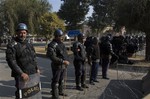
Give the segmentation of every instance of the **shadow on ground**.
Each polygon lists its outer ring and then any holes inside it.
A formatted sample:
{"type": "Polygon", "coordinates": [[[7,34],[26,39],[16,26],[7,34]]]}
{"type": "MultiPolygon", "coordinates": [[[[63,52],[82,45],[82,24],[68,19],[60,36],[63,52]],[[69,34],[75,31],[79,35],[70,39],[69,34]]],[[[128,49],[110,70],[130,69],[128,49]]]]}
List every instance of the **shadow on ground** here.
{"type": "Polygon", "coordinates": [[[142,81],[140,80],[111,80],[110,82],[102,94],[99,98],[100,99],[141,99],[143,95],[142,91],[141,93],[142,85],[142,81]]]}
{"type": "Polygon", "coordinates": [[[15,90],[16,90],[14,86],[14,81],[12,80],[8,81],[0,81],[0,97],[10,97],[14,96],[15,90]]]}

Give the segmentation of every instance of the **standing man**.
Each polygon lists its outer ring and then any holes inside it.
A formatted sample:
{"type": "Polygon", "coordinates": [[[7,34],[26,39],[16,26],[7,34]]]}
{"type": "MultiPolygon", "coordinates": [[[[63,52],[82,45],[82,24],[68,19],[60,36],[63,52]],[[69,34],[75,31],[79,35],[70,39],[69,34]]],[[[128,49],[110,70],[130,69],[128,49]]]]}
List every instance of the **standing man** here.
{"type": "Polygon", "coordinates": [[[112,48],[112,44],[110,42],[110,36],[107,35],[107,36],[103,38],[100,44],[100,51],[101,59],[102,73],[102,78],[105,79],[109,79],[107,74],[111,59],[112,56],[114,56],[117,61],[118,57],[116,54],[115,55],[112,48]]]}
{"type": "MultiPolygon", "coordinates": [[[[34,74],[39,73],[39,71],[36,60],[36,54],[34,48],[32,44],[28,43],[27,39],[26,39],[28,31],[26,24],[22,23],[20,23],[17,28],[16,31],[16,37],[13,38],[11,42],[7,45],[6,54],[6,60],[8,64],[12,71],[12,77],[16,78],[15,79],[15,83],[16,82],[15,86],[17,89],[16,94],[15,92],[16,98],[16,99],[20,99],[19,88],[20,90],[20,79],[25,83],[27,83],[30,79],[31,81],[30,75],[34,74]]],[[[42,98],[38,98],[36,99],[40,99],[42,98]]]]}
{"type": "Polygon", "coordinates": [[[90,83],[91,85],[95,85],[94,81],[95,82],[100,82],[97,80],[98,70],[100,59],[100,51],[98,39],[95,37],[93,37],[92,40],[92,45],[89,47],[87,52],[88,62],[91,67],[90,74],[90,83]]]}
{"type": "Polygon", "coordinates": [[[63,86],[64,86],[63,82],[64,84],[64,76],[68,76],[64,74],[66,73],[64,72],[67,72],[66,69],[69,64],[69,61],[67,59],[67,51],[65,46],[63,42],[62,43],[63,32],[61,30],[57,29],[54,33],[54,39],[48,44],[47,55],[51,60],[51,62],[52,60],[51,65],[53,76],[51,85],[52,91],[52,99],[59,99],[59,95],[66,96],[66,93],[65,95],[63,88],[64,90],[63,86]]]}
{"type": "Polygon", "coordinates": [[[84,35],[82,34],[78,34],[77,39],[78,37],[78,41],[73,44],[74,61],[73,62],[75,69],[75,74],[76,78],[75,76],[76,84],[76,89],[82,91],[83,91],[83,88],[87,88],[89,87],[85,84],[86,78],[86,65],[85,67],[86,53],[84,43],[84,35]]]}

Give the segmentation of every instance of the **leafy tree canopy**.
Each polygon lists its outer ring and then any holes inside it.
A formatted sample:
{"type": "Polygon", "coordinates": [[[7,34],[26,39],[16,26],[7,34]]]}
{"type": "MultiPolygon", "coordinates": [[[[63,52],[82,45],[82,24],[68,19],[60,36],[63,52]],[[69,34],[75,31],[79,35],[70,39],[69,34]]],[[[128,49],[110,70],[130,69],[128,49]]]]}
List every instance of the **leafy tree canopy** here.
{"type": "Polygon", "coordinates": [[[85,20],[85,16],[88,12],[89,10],[89,6],[90,0],[64,0],[64,2],[61,6],[60,10],[59,10],[58,14],[64,21],[65,19],[66,26],[67,24],[67,29],[80,29],[84,20],[85,20]]]}
{"type": "Polygon", "coordinates": [[[44,36],[48,41],[51,37],[52,39],[53,34],[56,28],[57,30],[58,28],[64,31],[65,29],[65,25],[64,21],[60,19],[56,13],[45,13],[42,17],[41,15],[40,22],[40,30],[41,28],[40,35],[44,36]]]}

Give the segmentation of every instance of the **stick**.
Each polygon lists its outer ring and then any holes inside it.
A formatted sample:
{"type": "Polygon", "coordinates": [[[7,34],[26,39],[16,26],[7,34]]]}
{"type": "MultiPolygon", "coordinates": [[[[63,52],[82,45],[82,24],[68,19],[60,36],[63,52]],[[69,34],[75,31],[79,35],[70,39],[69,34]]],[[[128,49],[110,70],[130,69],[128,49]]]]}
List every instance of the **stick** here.
{"type": "MultiPolygon", "coordinates": [[[[67,75],[67,67],[65,71],[64,84],[64,90],[63,88],[65,94],[66,87],[67,75]]],[[[65,95],[63,95],[63,99],[65,99],[65,95]]]]}

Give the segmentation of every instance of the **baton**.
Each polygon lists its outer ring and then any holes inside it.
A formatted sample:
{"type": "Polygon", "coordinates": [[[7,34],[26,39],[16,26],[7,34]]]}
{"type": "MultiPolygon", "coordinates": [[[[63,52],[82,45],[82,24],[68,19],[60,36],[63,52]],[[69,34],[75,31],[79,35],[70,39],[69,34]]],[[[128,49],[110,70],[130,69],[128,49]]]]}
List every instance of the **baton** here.
{"type": "MultiPolygon", "coordinates": [[[[67,69],[66,67],[65,71],[64,84],[64,92],[65,94],[66,87],[67,75],[67,69]]],[[[63,95],[63,99],[65,99],[65,95],[63,95]]]]}

